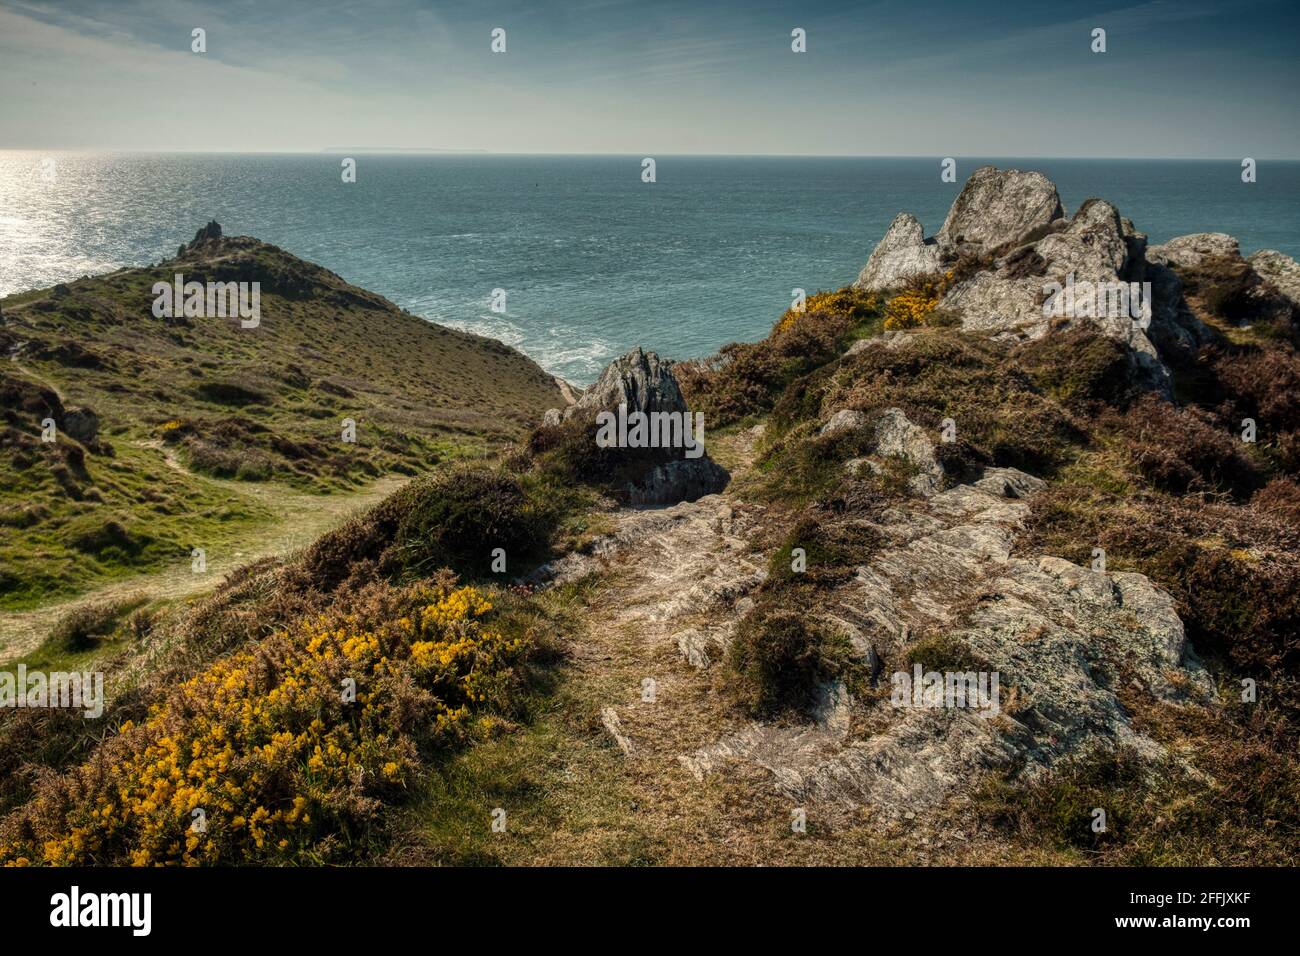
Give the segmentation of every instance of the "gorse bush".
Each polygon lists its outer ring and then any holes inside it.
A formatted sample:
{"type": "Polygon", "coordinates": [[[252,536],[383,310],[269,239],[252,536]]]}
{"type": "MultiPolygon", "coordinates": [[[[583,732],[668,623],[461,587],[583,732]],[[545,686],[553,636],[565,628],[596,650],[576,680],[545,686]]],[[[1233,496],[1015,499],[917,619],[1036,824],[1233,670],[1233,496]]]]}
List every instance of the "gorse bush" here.
{"type": "Polygon", "coordinates": [[[715,358],[707,361],[677,363],[673,368],[689,407],[706,412],[711,427],[719,427],[767,411],[788,383],[840,357],[851,340],[879,332],[882,313],[878,296],[849,287],[833,292],[819,292],[808,298],[804,313],[788,311],[777,324],[773,334],[758,343],[733,343],[723,347],[715,358]]]}
{"type": "Polygon", "coordinates": [[[493,605],[482,592],[446,579],[404,590],[378,587],[358,598],[356,610],[314,616],[209,666],[165,693],[139,725],[128,721],[83,765],[43,781],[32,800],[0,823],[0,862],[19,865],[264,863],[345,861],[360,856],[383,803],[395,799],[426,757],[459,741],[470,721],[507,706],[531,643],[502,633],[492,625],[493,605]],[[348,700],[349,682],[355,682],[355,700],[348,700]]]}
{"type": "Polygon", "coordinates": [[[821,291],[807,297],[802,310],[787,309],[772,330],[774,336],[788,333],[801,323],[823,321],[829,316],[845,319],[858,323],[871,322],[879,317],[881,302],[877,294],[856,289],[850,286],[834,291],[821,291]]]}
{"type": "Polygon", "coordinates": [[[947,324],[948,319],[937,312],[938,303],[952,283],[954,273],[950,271],[943,274],[918,275],[910,277],[902,290],[889,301],[885,308],[883,327],[886,331],[897,331],[931,325],[947,324]]]}

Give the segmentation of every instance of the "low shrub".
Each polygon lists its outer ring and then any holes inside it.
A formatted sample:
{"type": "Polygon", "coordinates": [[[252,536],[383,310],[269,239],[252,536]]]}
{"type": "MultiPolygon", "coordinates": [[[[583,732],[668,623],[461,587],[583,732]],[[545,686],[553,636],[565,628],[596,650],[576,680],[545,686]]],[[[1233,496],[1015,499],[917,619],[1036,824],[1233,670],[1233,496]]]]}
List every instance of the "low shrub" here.
{"type": "Polygon", "coordinates": [[[48,640],[61,651],[75,652],[90,649],[98,640],[109,636],[114,632],[127,614],[140,606],[141,599],[119,600],[78,605],[59,618],[51,630],[48,640]]]}
{"type": "Polygon", "coordinates": [[[723,347],[715,358],[702,362],[678,362],[673,368],[689,407],[706,412],[712,427],[720,427],[767,411],[788,383],[840,357],[852,338],[867,336],[879,330],[882,319],[878,297],[850,287],[833,292],[822,292],[809,297],[805,313],[786,312],[771,336],[757,343],[733,343],[723,347]]]}
{"type": "Polygon", "coordinates": [[[1124,417],[1111,419],[1117,424],[1125,446],[1138,472],[1156,487],[1178,494],[1222,491],[1245,497],[1263,484],[1262,475],[1242,451],[1242,443],[1235,433],[1229,432],[1209,414],[1195,407],[1180,408],[1157,396],[1148,394],[1138,401],[1124,417]]]}
{"type": "Polygon", "coordinates": [[[764,601],[741,620],[727,652],[723,690],[743,709],[755,717],[806,716],[816,705],[822,684],[846,677],[855,666],[852,646],[844,635],[812,620],[798,609],[764,601]]]}
{"type": "Polygon", "coordinates": [[[1036,385],[1058,401],[1073,407],[1101,404],[1123,407],[1133,395],[1130,357],[1125,347],[1110,337],[1083,330],[1073,330],[1049,334],[1016,347],[1012,353],[1012,359],[1025,370],[1036,385]]]}
{"type": "Polygon", "coordinates": [[[33,800],[0,822],[0,864],[119,865],[346,862],[363,855],[383,804],[397,798],[426,759],[463,739],[468,722],[509,704],[530,645],[493,627],[493,605],[482,592],[444,578],[432,585],[400,590],[376,587],[359,596],[350,608],[310,618],[215,663],[165,692],[141,723],[126,722],[86,763],[40,782],[33,800]],[[355,701],[343,692],[354,681],[355,701]],[[201,810],[205,828],[193,826],[201,810]]]}
{"type": "Polygon", "coordinates": [[[492,550],[501,547],[506,553],[508,574],[516,576],[526,571],[529,562],[546,557],[554,530],[572,502],[542,479],[466,466],[448,469],[416,481],[338,529],[321,537],[305,551],[293,573],[306,586],[326,593],[349,581],[354,585],[379,577],[423,575],[444,567],[470,578],[492,577],[492,550]]]}

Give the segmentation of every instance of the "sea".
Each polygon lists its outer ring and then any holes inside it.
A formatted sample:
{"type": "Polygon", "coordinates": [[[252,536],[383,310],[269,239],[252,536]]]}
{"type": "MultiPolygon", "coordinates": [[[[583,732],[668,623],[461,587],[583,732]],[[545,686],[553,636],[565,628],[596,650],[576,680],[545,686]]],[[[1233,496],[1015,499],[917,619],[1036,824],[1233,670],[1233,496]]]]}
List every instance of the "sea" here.
{"type": "Polygon", "coordinates": [[[932,235],[970,172],[984,164],[1042,171],[1056,183],[1068,214],[1093,195],[1111,200],[1153,243],[1200,230],[1237,236],[1244,254],[1268,247],[1300,259],[1300,162],[1259,160],[1255,183],[1243,183],[1240,161],[957,158],[956,183],[942,182],[940,158],[654,156],[654,182],[645,182],[643,156],[326,152],[310,154],[56,153],[0,150],[0,296],[168,257],[212,218],[230,235],[252,235],[321,265],[431,321],[492,336],[520,349],[550,372],[578,384],[591,383],[609,360],[638,345],[675,359],[710,355],[725,343],[763,338],[800,288],[810,293],[849,284],[898,211],[913,212],[932,235]],[[355,182],[344,182],[344,159],[355,159],[355,182]]]}

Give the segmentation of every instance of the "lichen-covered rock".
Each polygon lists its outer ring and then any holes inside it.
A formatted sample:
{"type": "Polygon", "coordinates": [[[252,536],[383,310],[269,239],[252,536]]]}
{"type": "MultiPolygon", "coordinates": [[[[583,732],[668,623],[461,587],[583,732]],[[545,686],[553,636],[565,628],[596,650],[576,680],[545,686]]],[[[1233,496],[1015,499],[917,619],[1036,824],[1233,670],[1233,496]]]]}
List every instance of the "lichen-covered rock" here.
{"type": "Polygon", "coordinates": [[[910,213],[900,213],[895,218],[884,236],[874,249],[853,287],[865,290],[880,290],[898,288],[910,275],[925,275],[939,271],[941,266],[940,250],[934,240],[924,240],[922,224],[910,213]]]}
{"type": "Polygon", "coordinates": [[[916,472],[909,481],[911,489],[924,497],[937,493],[943,485],[944,472],[936,457],[933,443],[923,428],[913,424],[899,408],[887,408],[872,415],[853,409],[842,409],[834,413],[820,431],[821,437],[853,429],[872,429],[871,451],[868,456],[850,459],[844,466],[849,473],[859,475],[865,469],[879,473],[882,469],[879,459],[891,457],[904,459],[916,472]]]}
{"type": "Polygon", "coordinates": [[[1300,309],[1300,264],[1290,257],[1275,250],[1260,250],[1249,256],[1247,260],[1258,275],[1271,284],[1296,307],[1300,309]]]}
{"type": "Polygon", "coordinates": [[[951,208],[936,237],[939,245],[954,249],[988,252],[1007,243],[1017,242],[1036,230],[1045,228],[1063,216],[1059,195],[1054,184],[1044,175],[1034,171],[1000,170],[992,166],[983,166],[972,173],[951,208]]]}
{"type": "Polygon", "coordinates": [[[924,429],[910,421],[900,409],[889,408],[881,412],[875,423],[875,454],[888,457],[899,457],[908,462],[916,471],[909,482],[911,489],[923,496],[933,495],[941,489],[945,473],[936,458],[934,446],[924,429]]]}
{"type": "Polygon", "coordinates": [[[857,429],[866,427],[871,421],[870,417],[861,411],[853,409],[839,409],[831,417],[821,428],[819,434],[824,437],[842,431],[857,429]]]}
{"type": "MultiPolygon", "coordinates": [[[[1174,267],[1186,268],[1211,255],[1237,255],[1236,239],[1216,232],[1180,237],[1162,245],[1148,247],[1147,240],[1109,201],[1088,198],[1070,219],[1064,219],[1055,185],[1039,173],[986,167],[976,170],[949,211],[943,227],[933,239],[925,240],[914,216],[898,215],[855,284],[866,289],[895,287],[904,267],[933,264],[932,272],[958,272],[937,305],[939,310],[958,317],[966,330],[990,332],[1005,340],[1036,339],[1050,332],[1085,325],[1128,346],[1133,379],[1137,383],[1169,394],[1173,385],[1164,356],[1188,357],[1212,335],[1188,308],[1174,267]],[[1095,291],[1082,295],[1092,306],[1059,310],[1054,290],[1068,286],[1095,291]],[[1135,303],[1131,311],[1120,295],[1135,303]],[[1133,298],[1134,282],[1141,298],[1133,298]]],[[[1288,276],[1284,261],[1265,258],[1261,267],[1288,276]]],[[[855,344],[849,353],[874,346],[871,340],[855,344]]]]}
{"type": "Polygon", "coordinates": [[[569,419],[575,416],[592,415],[599,411],[616,409],[620,404],[626,404],[628,412],[685,412],[686,405],[677,382],[671,371],[671,364],[660,359],[656,353],[645,351],[638,346],[609,364],[595,383],[582,394],[578,401],[563,411],[563,418],[569,419]]]}
{"type": "Polygon", "coordinates": [[[896,706],[888,697],[871,705],[875,729],[867,736],[854,735],[844,715],[831,711],[815,724],[792,727],[753,723],[681,757],[682,765],[700,780],[736,759],[756,764],[770,771],[775,788],[791,798],[869,807],[888,817],[930,808],[977,782],[983,772],[999,769],[1027,775],[1098,748],[1128,747],[1151,759],[1165,752],[1136,728],[1116,695],[1121,682],[1136,683],[1157,700],[1191,704],[1212,702],[1217,692],[1190,648],[1171,598],[1140,574],[1096,572],[1052,556],[1017,556],[1013,543],[1042,481],[1013,469],[990,469],[973,485],[959,485],[912,507],[888,509],[875,524],[888,545],[858,568],[854,581],[833,591],[817,615],[872,649],[863,658],[887,689],[895,672],[907,672],[909,656],[924,664],[926,640],[937,634],[967,648],[979,669],[999,676],[996,708],[896,706]]]}
{"type": "Polygon", "coordinates": [[[1222,233],[1197,233],[1177,237],[1165,243],[1149,247],[1146,252],[1147,261],[1185,269],[1197,267],[1206,257],[1238,257],[1240,253],[1238,241],[1232,236],[1222,233]]]}

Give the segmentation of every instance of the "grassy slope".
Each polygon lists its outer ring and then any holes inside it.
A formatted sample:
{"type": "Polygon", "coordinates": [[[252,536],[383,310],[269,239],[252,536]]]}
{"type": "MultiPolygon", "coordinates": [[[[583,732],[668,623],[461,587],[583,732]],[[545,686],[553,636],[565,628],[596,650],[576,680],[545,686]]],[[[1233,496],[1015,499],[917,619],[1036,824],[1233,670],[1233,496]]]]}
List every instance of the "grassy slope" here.
{"type": "Polygon", "coordinates": [[[387,473],[414,474],[445,458],[513,437],[545,408],[563,403],[556,382],[530,360],[498,342],[430,324],[310,263],[248,237],[194,243],[173,260],[4,299],[0,347],[11,360],[0,366],[12,394],[49,389],[63,407],[89,406],[101,419],[100,442],[81,447],[64,435],[54,447],[37,442],[42,404],[38,397],[27,409],[5,409],[8,426],[0,439],[0,610],[31,608],[102,582],[188,562],[191,547],[230,551],[254,529],[275,521],[274,490],[304,494],[352,493],[387,473]],[[236,319],[154,318],[151,286],[180,272],[189,280],[255,280],[261,283],[261,327],[243,330],[236,319]],[[356,445],[341,442],[343,418],[357,421],[356,445]]]}

